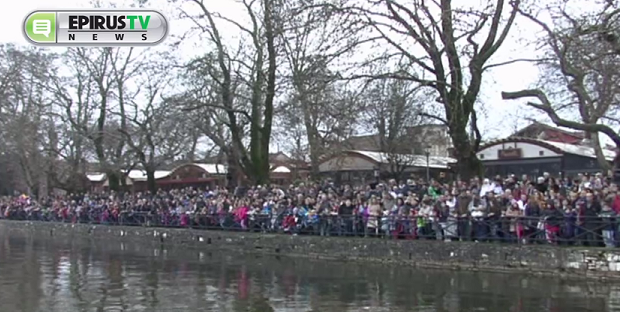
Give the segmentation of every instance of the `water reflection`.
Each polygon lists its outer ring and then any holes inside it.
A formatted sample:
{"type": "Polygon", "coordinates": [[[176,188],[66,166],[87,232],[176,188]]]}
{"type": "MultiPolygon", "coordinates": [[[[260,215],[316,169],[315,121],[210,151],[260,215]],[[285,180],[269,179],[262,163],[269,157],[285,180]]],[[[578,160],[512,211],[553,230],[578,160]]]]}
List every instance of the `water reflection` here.
{"type": "Polygon", "coordinates": [[[595,282],[560,281],[551,279],[524,278],[517,275],[462,273],[381,267],[365,264],[308,261],[308,260],[226,254],[205,250],[162,249],[158,246],[111,242],[92,243],[83,241],[65,242],[49,238],[35,238],[0,232],[0,311],[49,312],[84,311],[252,311],[257,312],[280,311],[429,311],[444,312],[467,311],[563,311],[620,311],[620,286],[595,282]]]}

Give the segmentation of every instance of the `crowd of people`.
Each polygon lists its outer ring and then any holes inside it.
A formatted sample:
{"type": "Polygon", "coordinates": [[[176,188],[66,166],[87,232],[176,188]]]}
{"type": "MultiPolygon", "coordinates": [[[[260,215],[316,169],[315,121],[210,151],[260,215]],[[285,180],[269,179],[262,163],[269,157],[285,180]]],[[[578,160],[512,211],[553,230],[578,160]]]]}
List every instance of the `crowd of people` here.
{"type": "Polygon", "coordinates": [[[318,184],[299,184],[286,187],[258,186],[231,191],[221,188],[210,190],[191,188],[161,190],[156,193],[97,193],[75,194],[36,200],[26,195],[0,198],[0,219],[65,222],[96,224],[175,227],[266,232],[277,232],[300,235],[380,237],[395,239],[420,239],[454,241],[501,242],[527,244],[560,244],[617,247],[620,237],[620,230],[617,216],[620,212],[620,194],[617,185],[602,174],[584,174],[571,178],[557,179],[546,173],[532,180],[525,176],[496,177],[492,179],[473,179],[469,181],[410,180],[399,182],[394,180],[362,186],[338,185],[328,182],[318,184]]]}

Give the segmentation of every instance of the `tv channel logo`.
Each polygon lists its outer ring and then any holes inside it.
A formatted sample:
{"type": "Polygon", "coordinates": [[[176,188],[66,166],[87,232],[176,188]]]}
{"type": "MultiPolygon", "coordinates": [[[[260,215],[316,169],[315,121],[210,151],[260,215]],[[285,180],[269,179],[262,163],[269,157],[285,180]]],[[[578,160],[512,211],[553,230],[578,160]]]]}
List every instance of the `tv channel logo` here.
{"type": "Polygon", "coordinates": [[[78,10],[36,11],[30,14],[24,22],[24,33],[27,39],[36,45],[87,46],[111,47],[116,46],[143,46],[155,45],[162,42],[168,33],[168,22],[162,14],[153,10],[97,9],[99,10],[78,10]]]}
{"type": "Polygon", "coordinates": [[[56,13],[47,11],[38,11],[30,14],[26,19],[24,27],[24,31],[26,35],[29,40],[35,43],[57,43],[56,34],[56,13]]]}

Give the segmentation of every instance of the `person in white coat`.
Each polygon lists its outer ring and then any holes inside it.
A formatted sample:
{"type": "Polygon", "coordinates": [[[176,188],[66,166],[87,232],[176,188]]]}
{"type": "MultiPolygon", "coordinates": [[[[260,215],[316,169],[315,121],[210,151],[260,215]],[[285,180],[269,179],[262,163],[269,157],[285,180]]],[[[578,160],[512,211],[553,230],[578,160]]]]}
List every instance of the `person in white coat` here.
{"type": "Polygon", "coordinates": [[[479,196],[482,197],[486,195],[486,194],[490,192],[494,192],[495,186],[493,182],[492,184],[488,178],[485,178],[481,187],[480,186],[480,191],[479,196]]]}

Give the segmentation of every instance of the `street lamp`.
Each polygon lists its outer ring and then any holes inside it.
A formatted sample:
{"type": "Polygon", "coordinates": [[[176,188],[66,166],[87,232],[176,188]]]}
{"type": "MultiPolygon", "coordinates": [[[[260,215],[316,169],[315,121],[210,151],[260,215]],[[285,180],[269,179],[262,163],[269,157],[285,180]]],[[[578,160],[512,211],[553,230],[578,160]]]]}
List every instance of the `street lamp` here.
{"type": "Polygon", "coordinates": [[[426,146],[424,150],[426,158],[426,176],[427,182],[430,182],[430,158],[431,146],[426,146]]]}

